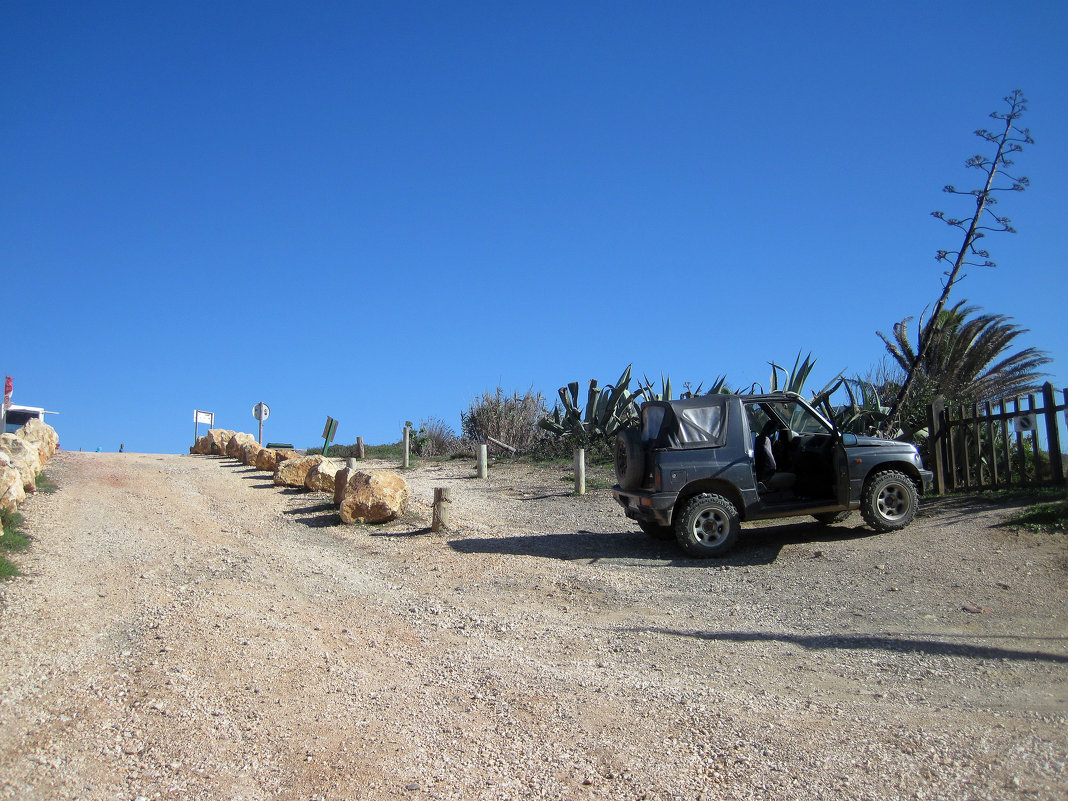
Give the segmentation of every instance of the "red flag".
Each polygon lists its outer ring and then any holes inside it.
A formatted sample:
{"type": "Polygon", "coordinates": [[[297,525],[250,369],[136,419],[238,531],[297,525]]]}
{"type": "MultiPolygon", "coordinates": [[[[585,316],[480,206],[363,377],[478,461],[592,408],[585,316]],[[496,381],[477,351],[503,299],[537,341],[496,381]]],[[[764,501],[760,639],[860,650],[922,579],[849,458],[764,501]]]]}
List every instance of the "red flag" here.
{"type": "Polygon", "coordinates": [[[10,406],[13,389],[13,379],[9,376],[5,376],[4,404],[5,408],[10,406]]]}

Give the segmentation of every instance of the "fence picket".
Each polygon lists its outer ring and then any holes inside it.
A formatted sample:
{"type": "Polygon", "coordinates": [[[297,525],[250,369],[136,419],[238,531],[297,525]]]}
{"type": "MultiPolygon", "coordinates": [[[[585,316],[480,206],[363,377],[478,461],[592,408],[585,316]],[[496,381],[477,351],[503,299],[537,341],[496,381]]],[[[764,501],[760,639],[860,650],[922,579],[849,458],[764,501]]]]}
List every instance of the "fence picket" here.
{"type": "Polygon", "coordinates": [[[999,473],[997,464],[996,441],[996,424],[993,417],[992,403],[986,401],[985,406],[985,415],[987,423],[987,428],[989,447],[989,475],[991,482],[991,486],[996,489],[999,488],[999,473]]]}

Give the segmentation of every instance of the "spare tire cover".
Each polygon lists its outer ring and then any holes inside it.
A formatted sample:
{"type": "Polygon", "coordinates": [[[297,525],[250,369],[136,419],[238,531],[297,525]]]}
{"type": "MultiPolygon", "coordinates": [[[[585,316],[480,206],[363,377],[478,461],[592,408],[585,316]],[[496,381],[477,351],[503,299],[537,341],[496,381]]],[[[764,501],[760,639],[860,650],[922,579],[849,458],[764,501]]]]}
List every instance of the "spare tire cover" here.
{"type": "Polygon", "coordinates": [[[617,483],[624,489],[636,489],[641,486],[644,475],[644,450],[642,444],[640,431],[634,429],[625,429],[617,434],[615,446],[614,460],[617,483]]]}

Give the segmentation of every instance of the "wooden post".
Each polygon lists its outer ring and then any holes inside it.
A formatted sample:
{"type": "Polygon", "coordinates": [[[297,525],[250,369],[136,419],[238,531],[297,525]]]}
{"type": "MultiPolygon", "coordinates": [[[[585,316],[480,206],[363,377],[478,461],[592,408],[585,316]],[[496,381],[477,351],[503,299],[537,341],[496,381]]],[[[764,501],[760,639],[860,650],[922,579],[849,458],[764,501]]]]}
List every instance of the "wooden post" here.
{"type": "Polygon", "coordinates": [[[585,471],[585,451],[581,448],[575,449],[574,459],[575,494],[580,496],[585,494],[586,490],[585,471]]]}
{"type": "Polygon", "coordinates": [[[410,427],[405,426],[403,433],[403,457],[402,466],[405,470],[409,467],[410,457],[410,427]]]}
{"type": "Polygon", "coordinates": [[[509,445],[496,439],[487,436],[487,441],[500,447],[507,450],[513,454],[517,453],[515,448],[509,445]]]}
{"type": "Polygon", "coordinates": [[[946,429],[947,433],[949,449],[948,449],[950,469],[951,470],[950,479],[951,486],[954,490],[959,489],[960,485],[959,479],[960,473],[958,462],[957,446],[957,438],[953,436],[953,424],[951,419],[948,418],[952,416],[950,409],[950,414],[947,418],[947,425],[946,429]]]}
{"type": "Polygon", "coordinates": [[[1010,452],[1009,430],[1011,425],[1011,421],[1006,412],[1006,404],[1004,398],[999,403],[999,418],[1001,423],[1000,430],[1001,435],[1000,440],[1004,462],[1004,473],[1006,486],[1012,486],[1013,482],[1012,459],[1010,452]]]}
{"type": "Polygon", "coordinates": [[[362,437],[357,437],[357,458],[361,459],[365,459],[365,451],[364,442],[362,437]]]}
{"type": "Polygon", "coordinates": [[[1056,483],[1062,483],[1065,478],[1064,467],[1061,452],[1061,444],[1056,411],[1056,398],[1052,382],[1046,382],[1042,387],[1044,411],[1050,460],[1051,474],[1051,480],[1056,483]]]}
{"type": "MultiPolygon", "coordinates": [[[[1015,443],[1019,470],[1020,484],[1027,485],[1027,478],[1026,474],[1027,466],[1026,452],[1024,448],[1022,435],[1018,427],[1017,429],[1014,422],[1015,436],[1015,443]]],[[[1014,418],[1020,414],[1020,398],[1016,397],[1013,401],[1014,409],[1014,418]]]]}
{"type": "Polygon", "coordinates": [[[999,477],[1000,473],[998,468],[997,459],[996,425],[994,419],[993,406],[989,401],[985,403],[985,419],[989,450],[989,474],[993,488],[996,489],[1000,488],[999,477]]]}
{"type": "MultiPolygon", "coordinates": [[[[1037,424],[1030,432],[1031,451],[1034,457],[1035,471],[1035,483],[1041,483],[1042,479],[1041,450],[1041,443],[1038,435],[1037,424]]],[[[1028,413],[1033,414],[1037,414],[1034,394],[1027,395],[1028,405],[1028,413]]]]}
{"type": "Polygon", "coordinates": [[[432,528],[432,532],[438,532],[443,528],[448,529],[450,522],[451,500],[451,492],[449,488],[434,488],[434,494],[432,528]]]}
{"type": "Polygon", "coordinates": [[[931,455],[933,462],[931,466],[934,473],[935,485],[935,492],[939,495],[944,495],[946,491],[944,450],[946,431],[943,427],[944,419],[944,400],[942,396],[936,396],[928,407],[929,442],[931,455]]]}
{"type": "Polygon", "coordinates": [[[487,477],[487,444],[478,444],[476,450],[476,461],[477,477],[483,479],[487,477]]]}

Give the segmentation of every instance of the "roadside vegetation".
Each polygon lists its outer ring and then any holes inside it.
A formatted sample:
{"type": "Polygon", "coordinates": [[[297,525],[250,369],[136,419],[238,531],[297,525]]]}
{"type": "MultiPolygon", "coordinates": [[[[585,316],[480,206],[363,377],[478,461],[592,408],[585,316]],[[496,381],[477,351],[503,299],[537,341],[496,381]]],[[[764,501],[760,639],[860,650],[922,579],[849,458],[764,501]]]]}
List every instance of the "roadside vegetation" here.
{"type": "MultiPolygon", "coordinates": [[[[19,512],[6,509],[0,509],[0,524],[2,524],[2,533],[0,533],[0,580],[11,578],[20,574],[17,566],[7,556],[12,553],[22,551],[30,546],[30,538],[23,532],[23,517],[19,512]]],[[[44,471],[36,475],[36,489],[38,494],[51,494],[58,490],[58,486],[44,471]]]]}
{"type": "Polygon", "coordinates": [[[0,511],[0,523],[2,523],[2,534],[0,534],[0,579],[6,579],[16,576],[19,572],[15,564],[7,558],[8,554],[26,549],[29,544],[29,538],[21,531],[23,519],[19,513],[4,509],[0,511]]]}
{"type": "Polygon", "coordinates": [[[1021,503],[1026,505],[1006,522],[1007,527],[1022,529],[1034,533],[1065,533],[1068,529],[1068,498],[1064,489],[1056,487],[1022,489],[980,493],[977,497],[982,500],[988,500],[993,503],[1021,503]]]}

